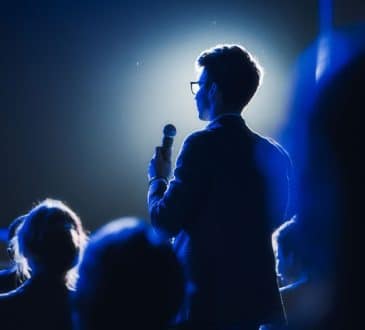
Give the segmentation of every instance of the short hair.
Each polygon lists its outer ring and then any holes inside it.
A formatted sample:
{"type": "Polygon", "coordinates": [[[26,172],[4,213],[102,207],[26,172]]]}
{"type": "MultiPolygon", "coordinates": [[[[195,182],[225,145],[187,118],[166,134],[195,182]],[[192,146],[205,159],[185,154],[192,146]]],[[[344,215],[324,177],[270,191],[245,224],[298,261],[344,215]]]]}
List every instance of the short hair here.
{"type": "Polygon", "coordinates": [[[87,238],[82,226],[80,218],[67,206],[61,201],[50,199],[46,199],[31,210],[27,215],[22,226],[18,231],[17,238],[19,254],[26,258],[31,268],[39,266],[45,267],[47,270],[55,273],[64,274],[77,264],[80,255],[86,243],[87,238]]]}
{"type": "Polygon", "coordinates": [[[272,235],[272,245],[276,259],[278,256],[278,251],[279,247],[283,256],[287,257],[292,253],[294,257],[294,263],[290,272],[305,271],[309,273],[313,273],[313,264],[311,260],[311,254],[312,248],[309,243],[308,232],[310,229],[297,219],[297,215],[294,215],[290,220],[286,221],[275,230],[272,235]]]}
{"type": "Polygon", "coordinates": [[[292,219],[286,221],[282,224],[273,232],[272,237],[272,241],[273,249],[276,255],[278,253],[279,245],[283,254],[286,256],[293,252],[298,252],[296,248],[298,245],[298,239],[299,235],[298,224],[295,215],[292,219]]]}
{"type": "Polygon", "coordinates": [[[168,242],[163,242],[146,222],[135,218],[123,218],[109,223],[103,227],[92,236],[79,269],[79,278],[73,300],[75,313],[74,320],[77,329],[95,330],[113,328],[117,323],[121,329],[163,329],[176,314],[182,302],[184,291],[184,281],[181,267],[168,242]]]}
{"type": "Polygon", "coordinates": [[[221,90],[223,101],[227,106],[241,109],[247,105],[260,85],[262,79],[263,71],[258,63],[248,51],[239,45],[218,45],[202,52],[197,59],[197,66],[205,68],[210,82],[215,82],[221,90]]]}

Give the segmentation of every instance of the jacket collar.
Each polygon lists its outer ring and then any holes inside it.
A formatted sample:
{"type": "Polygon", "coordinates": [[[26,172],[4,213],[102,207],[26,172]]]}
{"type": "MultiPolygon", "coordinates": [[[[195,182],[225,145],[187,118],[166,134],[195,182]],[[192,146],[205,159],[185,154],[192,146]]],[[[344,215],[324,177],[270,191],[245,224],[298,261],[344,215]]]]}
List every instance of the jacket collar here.
{"type": "Polygon", "coordinates": [[[231,123],[236,123],[234,124],[240,123],[240,125],[246,126],[244,119],[242,118],[240,114],[236,113],[226,113],[218,116],[207,125],[207,127],[208,129],[223,125],[225,125],[231,123]]]}

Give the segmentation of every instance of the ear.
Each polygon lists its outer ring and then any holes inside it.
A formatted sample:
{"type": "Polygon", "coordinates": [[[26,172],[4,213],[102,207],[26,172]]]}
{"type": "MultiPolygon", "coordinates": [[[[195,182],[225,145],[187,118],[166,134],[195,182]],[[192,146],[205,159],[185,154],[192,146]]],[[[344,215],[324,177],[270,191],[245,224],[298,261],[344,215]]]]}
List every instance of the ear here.
{"type": "Polygon", "coordinates": [[[222,96],[221,91],[218,86],[215,82],[213,82],[208,92],[208,97],[211,101],[212,100],[217,103],[221,103],[222,101],[222,96]]]}

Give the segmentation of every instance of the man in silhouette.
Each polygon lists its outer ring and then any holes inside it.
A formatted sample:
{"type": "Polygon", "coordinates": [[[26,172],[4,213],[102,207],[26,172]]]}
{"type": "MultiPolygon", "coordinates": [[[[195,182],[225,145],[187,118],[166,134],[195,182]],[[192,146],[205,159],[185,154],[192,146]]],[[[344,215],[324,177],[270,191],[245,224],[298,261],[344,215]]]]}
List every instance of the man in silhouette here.
{"type": "Polygon", "coordinates": [[[222,45],[205,51],[196,59],[200,70],[199,81],[190,83],[196,101],[199,119],[210,122],[206,129],[194,133],[186,139],[178,157],[173,178],[170,182],[171,161],[163,147],[156,147],[156,153],[149,166],[149,179],[148,204],[152,225],[168,237],[185,241],[183,253],[188,277],[192,284],[189,297],[190,305],[187,315],[191,328],[208,329],[257,329],[259,324],[270,323],[283,319],[282,306],[276,280],[273,252],[271,246],[271,231],[284,221],[288,200],[288,177],[290,170],[290,159],[282,147],[271,139],[259,135],[248,128],[241,114],[259,87],[262,73],[257,63],[243,47],[236,45],[222,45]]]}

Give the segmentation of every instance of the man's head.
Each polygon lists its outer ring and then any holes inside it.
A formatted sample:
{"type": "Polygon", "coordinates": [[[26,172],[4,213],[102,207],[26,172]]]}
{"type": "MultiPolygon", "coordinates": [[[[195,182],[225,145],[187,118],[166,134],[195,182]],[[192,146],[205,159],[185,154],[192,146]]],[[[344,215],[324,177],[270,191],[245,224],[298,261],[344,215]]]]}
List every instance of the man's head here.
{"type": "Polygon", "coordinates": [[[198,68],[202,69],[199,79],[199,89],[195,97],[197,104],[200,119],[205,120],[212,120],[216,116],[223,113],[228,112],[240,113],[249,102],[255,93],[261,82],[262,70],[253,57],[242,46],[236,45],[217,45],[216,47],[203,51],[197,59],[197,64],[198,68]]]}
{"type": "Polygon", "coordinates": [[[176,313],[182,301],[184,289],[184,284],[181,266],[178,262],[169,245],[161,240],[144,221],[133,218],[123,218],[109,223],[100,229],[92,236],[81,263],[79,273],[79,278],[73,301],[75,310],[75,325],[77,329],[98,330],[112,328],[117,324],[119,329],[163,329],[167,323],[176,313]]]}
{"type": "Polygon", "coordinates": [[[18,232],[17,237],[19,248],[19,253],[26,258],[32,270],[32,274],[41,271],[53,272],[56,274],[65,275],[68,270],[75,266],[78,261],[79,254],[86,242],[86,236],[82,227],[81,221],[77,215],[68,207],[62,202],[57,200],[47,199],[32,209],[26,217],[23,224],[18,232]]]}

